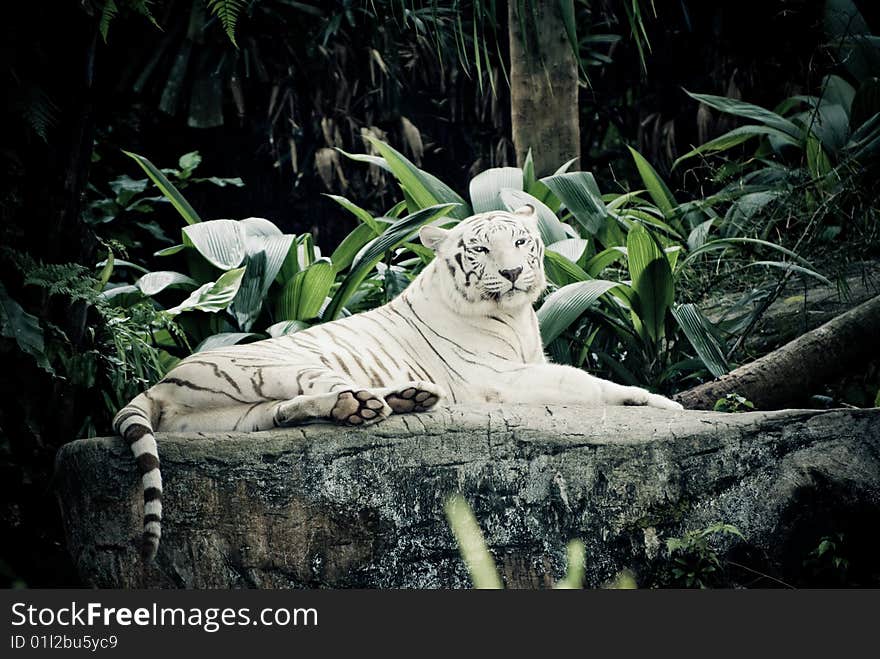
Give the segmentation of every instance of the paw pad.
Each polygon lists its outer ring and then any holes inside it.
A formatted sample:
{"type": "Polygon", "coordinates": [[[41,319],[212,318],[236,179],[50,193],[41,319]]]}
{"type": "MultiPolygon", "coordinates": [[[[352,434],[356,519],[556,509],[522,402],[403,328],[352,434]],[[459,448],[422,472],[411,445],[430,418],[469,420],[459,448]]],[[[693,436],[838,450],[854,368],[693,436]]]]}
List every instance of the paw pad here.
{"type": "Polygon", "coordinates": [[[410,386],[399,391],[388,394],[385,399],[388,404],[395,413],[421,412],[429,410],[438,403],[439,397],[436,393],[416,387],[410,386]]]}
{"type": "Polygon", "coordinates": [[[339,394],[336,404],[330,412],[330,418],[337,423],[356,426],[374,422],[386,417],[387,413],[384,402],[368,390],[360,390],[358,391],[344,391],[339,394]]]}

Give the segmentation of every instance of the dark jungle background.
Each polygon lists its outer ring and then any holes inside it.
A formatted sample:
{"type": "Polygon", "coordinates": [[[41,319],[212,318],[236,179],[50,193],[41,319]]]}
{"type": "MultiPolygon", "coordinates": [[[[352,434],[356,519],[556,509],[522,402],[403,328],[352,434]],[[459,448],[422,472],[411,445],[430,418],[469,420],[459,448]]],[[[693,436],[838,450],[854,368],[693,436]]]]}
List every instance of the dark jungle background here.
{"type": "MultiPolygon", "coordinates": [[[[869,0],[576,0],[572,2],[412,2],[405,0],[34,0],[5,7],[0,70],[6,91],[0,159],[4,172],[0,197],[0,399],[0,579],[5,586],[78,586],[66,551],[51,478],[57,447],[76,438],[110,434],[112,413],[181,358],[196,350],[292,332],[316,322],[381,304],[405,286],[430,257],[398,236],[374,262],[350,277],[362,247],[393,230],[396,220],[451,200],[450,190],[479,207],[471,180],[488,169],[508,168],[479,179],[484,188],[520,187],[557,216],[557,248],[548,266],[553,290],[601,279],[643,290],[625,255],[647,240],[669,256],[650,313],[627,309],[593,286],[571,288],[576,312],[542,329],[553,358],[672,395],[775,349],[782,342],[756,340],[762,317],[790,286],[846,288],[849,276],[870,278],[880,253],[878,178],[880,168],[880,6],[869,0]],[[560,45],[575,64],[577,105],[545,99],[542,119],[576,131],[579,155],[514,133],[510,41],[525,33],[526,56],[551,69],[560,45]],[[284,250],[273,271],[271,251],[248,251],[246,236],[210,220],[264,217],[276,224],[284,250]],[[574,155],[581,156],[567,170],[591,175],[568,177],[558,170],[574,155]],[[244,257],[224,261],[236,239],[244,257]],[[207,237],[180,233],[197,226],[207,237]],[[207,255],[211,240],[223,248],[207,255]]],[[[790,404],[875,406],[880,385],[876,353],[852,371],[790,404]]],[[[853,577],[833,567],[804,571],[802,585],[878,584],[875,564],[853,577]]],[[[732,397],[720,407],[733,411],[754,406],[746,397],[732,397]]]]}

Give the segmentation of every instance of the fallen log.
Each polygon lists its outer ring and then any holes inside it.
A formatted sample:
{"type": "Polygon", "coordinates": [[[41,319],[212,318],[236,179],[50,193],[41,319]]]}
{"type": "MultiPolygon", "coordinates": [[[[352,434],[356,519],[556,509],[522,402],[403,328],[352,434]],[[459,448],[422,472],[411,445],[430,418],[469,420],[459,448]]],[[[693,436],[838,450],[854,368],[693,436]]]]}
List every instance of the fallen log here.
{"type": "Polygon", "coordinates": [[[716,379],[680,393],[675,398],[688,409],[712,410],[717,400],[733,392],[753,402],[758,409],[770,410],[802,404],[824,384],[880,356],[880,296],[876,296],[762,357],[738,368],[716,379]]]}

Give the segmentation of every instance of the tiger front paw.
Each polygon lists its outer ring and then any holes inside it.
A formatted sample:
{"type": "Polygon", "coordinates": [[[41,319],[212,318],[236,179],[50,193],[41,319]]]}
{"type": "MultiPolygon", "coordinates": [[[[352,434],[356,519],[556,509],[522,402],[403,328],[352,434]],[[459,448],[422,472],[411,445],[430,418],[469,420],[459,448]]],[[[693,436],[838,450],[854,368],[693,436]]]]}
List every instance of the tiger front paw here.
{"type": "Polygon", "coordinates": [[[380,397],[368,390],[362,390],[352,391],[342,391],[338,396],[337,401],[330,413],[331,420],[342,425],[368,425],[386,419],[392,412],[392,408],[380,397]]]}
{"type": "Polygon", "coordinates": [[[679,403],[663,396],[655,394],[650,394],[646,405],[657,408],[675,411],[681,411],[685,408],[679,403]]]}

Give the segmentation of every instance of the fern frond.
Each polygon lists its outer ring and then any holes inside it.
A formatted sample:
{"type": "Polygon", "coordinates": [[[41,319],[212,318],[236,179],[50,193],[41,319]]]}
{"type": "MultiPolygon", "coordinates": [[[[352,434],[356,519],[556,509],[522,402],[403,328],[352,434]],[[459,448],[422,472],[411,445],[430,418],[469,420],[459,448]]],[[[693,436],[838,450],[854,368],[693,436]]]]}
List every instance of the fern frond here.
{"type": "Polygon", "coordinates": [[[115,0],[107,0],[102,10],[99,25],[100,32],[105,43],[107,43],[109,28],[111,22],[118,15],[118,9],[115,0]]]}
{"type": "Polygon", "coordinates": [[[154,17],[149,7],[151,0],[132,0],[132,4],[134,11],[147,19],[157,28],[161,30],[162,29],[154,17]]]}
{"type": "Polygon", "coordinates": [[[240,14],[247,4],[247,0],[207,0],[207,4],[210,11],[219,19],[231,42],[238,47],[235,37],[235,31],[240,14]]]}
{"type": "Polygon", "coordinates": [[[49,131],[58,123],[59,108],[48,94],[40,88],[34,85],[23,91],[22,98],[19,103],[21,115],[31,128],[44,142],[48,142],[49,131]]]}

